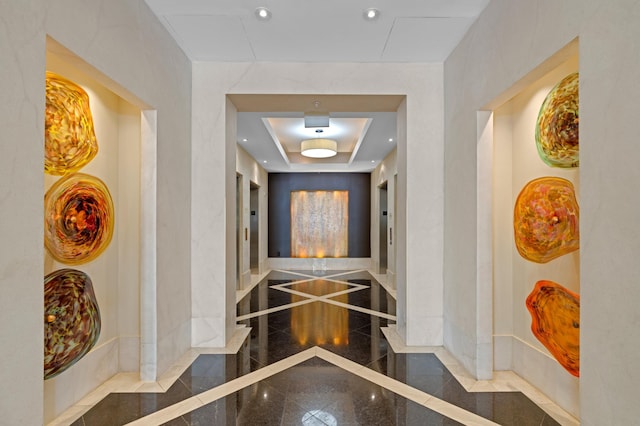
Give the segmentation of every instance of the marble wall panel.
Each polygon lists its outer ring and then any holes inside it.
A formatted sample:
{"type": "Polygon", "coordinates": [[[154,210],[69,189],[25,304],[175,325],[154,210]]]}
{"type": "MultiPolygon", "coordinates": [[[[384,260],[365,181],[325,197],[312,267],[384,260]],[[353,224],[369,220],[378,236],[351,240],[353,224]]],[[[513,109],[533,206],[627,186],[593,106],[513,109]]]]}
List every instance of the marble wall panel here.
{"type": "MultiPolygon", "coordinates": [[[[6,424],[44,424],[45,405],[55,412],[62,406],[55,401],[43,401],[42,358],[42,285],[44,255],[41,226],[43,184],[42,175],[44,120],[44,84],[46,40],[48,36],[80,58],[87,67],[83,71],[89,73],[98,72],[101,84],[138,106],[159,111],[158,154],[158,225],[154,230],[158,239],[159,274],[157,303],[162,314],[157,323],[158,335],[163,336],[172,333],[175,323],[190,319],[190,248],[189,203],[191,191],[190,152],[191,64],[143,1],[64,0],[54,3],[38,0],[0,3],[0,54],[3,58],[3,77],[0,83],[0,122],[4,128],[0,173],[0,199],[19,210],[2,208],[0,224],[1,240],[13,242],[0,248],[0,281],[6,290],[0,311],[5,324],[19,322],[21,327],[3,327],[2,340],[11,344],[3,345],[1,356],[12,368],[3,370],[2,381],[16,384],[1,394],[0,411],[6,424]]],[[[168,365],[188,349],[188,330],[186,341],[175,340],[176,349],[159,354],[168,365]]],[[[57,401],[74,402],[92,380],[63,388],[65,396],[57,401]]]]}
{"type": "MultiPolygon", "coordinates": [[[[638,250],[637,222],[634,218],[640,213],[640,201],[625,195],[627,182],[638,182],[640,171],[634,165],[640,155],[636,142],[640,123],[631,117],[640,94],[640,84],[636,78],[640,65],[636,40],[639,36],[640,4],[636,1],[620,1],[604,4],[595,0],[557,2],[551,1],[493,0],[445,63],[445,266],[445,329],[453,334],[445,335],[446,347],[458,358],[463,352],[464,340],[478,345],[476,284],[478,252],[468,238],[476,234],[476,163],[476,111],[494,107],[504,102],[528,84],[527,75],[541,64],[551,69],[554,63],[544,62],[553,57],[556,65],[562,60],[553,55],[579,37],[580,68],[581,148],[580,174],[581,240],[580,258],[581,328],[581,370],[579,404],[575,387],[561,384],[566,373],[544,375],[550,385],[562,390],[554,395],[555,401],[574,413],[579,408],[582,424],[632,424],[640,413],[633,390],[639,372],[634,356],[640,348],[640,337],[623,331],[631,321],[637,322],[637,302],[640,298],[640,288],[635,284],[640,273],[640,266],[634,258],[638,250]],[[624,200],[625,209],[608,209],[624,200]],[[603,283],[607,283],[607,298],[602,297],[603,283]],[[617,250],[607,250],[613,240],[617,250]],[[607,365],[607,374],[601,374],[603,365],[607,365]],[[603,401],[602,395],[617,395],[603,401]],[[606,140],[607,150],[601,149],[606,140]]],[[[520,361],[525,354],[513,347],[514,368],[525,368],[520,361]]],[[[531,369],[531,378],[536,379],[536,373],[531,369]]],[[[464,363],[472,371],[473,364],[464,363]]]]}

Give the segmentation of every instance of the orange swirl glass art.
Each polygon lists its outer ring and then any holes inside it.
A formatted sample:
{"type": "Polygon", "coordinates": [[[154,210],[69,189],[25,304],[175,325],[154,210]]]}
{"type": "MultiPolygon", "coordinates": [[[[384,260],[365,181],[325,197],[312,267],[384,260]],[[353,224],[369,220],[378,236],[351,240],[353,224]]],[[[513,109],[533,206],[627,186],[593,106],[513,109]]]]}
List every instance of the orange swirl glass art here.
{"type": "Polygon", "coordinates": [[[46,276],[44,280],[44,380],[52,378],[69,368],[86,354],[96,343],[99,337],[101,329],[101,319],[97,301],[90,278],[84,272],[72,269],[61,269],[46,276]]]}
{"type": "Polygon", "coordinates": [[[46,72],[45,140],[44,145],[45,156],[44,167],[45,173],[53,175],[63,175],[77,171],[92,160],[98,152],[98,146],[95,134],[88,94],[79,85],[50,72],[46,72]]]}
{"type": "Polygon", "coordinates": [[[574,376],[579,377],[580,365],[580,296],[575,293],[552,281],[542,280],[537,282],[534,289],[527,298],[526,305],[532,318],[531,330],[536,337],[550,352],[563,367],[574,376]]]}
{"type": "Polygon", "coordinates": [[[546,263],[554,259],[579,249],[579,209],[572,183],[566,179],[554,177],[543,177],[531,181],[522,189],[516,201],[514,209],[514,236],[517,249],[522,257],[535,263],[546,263]]]}
{"type": "Polygon", "coordinates": [[[93,260],[101,254],[109,244],[112,238],[114,227],[114,209],[112,199],[107,187],[100,179],[86,174],[76,173],[63,178],[54,184],[45,195],[45,218],[44,222],[45,246],[52,256],[60,262],[72,265],[80,264],[93,260]]]}
{"type": "Polygon", "coordinates": [[[540,157],[546,164],[553,167],[570,168],[579,166],[579,73],[573,73],[561,80],[549,93],[543,102],[538,115],[535,131],[536,146],[540,157]]]}

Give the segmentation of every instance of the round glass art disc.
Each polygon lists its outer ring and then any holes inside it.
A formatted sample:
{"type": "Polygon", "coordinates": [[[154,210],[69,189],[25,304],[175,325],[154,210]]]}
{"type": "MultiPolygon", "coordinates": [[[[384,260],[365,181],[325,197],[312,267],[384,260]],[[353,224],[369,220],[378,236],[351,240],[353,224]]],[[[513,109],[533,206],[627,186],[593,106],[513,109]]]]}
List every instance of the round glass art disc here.
{"type": "Polygon", "coordinates": [[[92,160],[98,152],[98,146],[94,130],[88,95],[80,86],[55,74],[47,72],[46,77],[45,141],[44,146],[45,156],[44,169],[46,173],[54,175],[62,175],[75,172],[92,160]]]}
{"type": "Polygon", "coordinates": [[[99,309],[91,281],[88,275],[81,271],[70,269],[61,269],[46,276],[44,280],[44,380],[49,379],[63,372],[84,356],[95,344],[98,340],[101,328],[101,321],[99,309]]]}
{"type": "Polygon", "coordinates": [[[531,181],[522,189],[515,203],[513,220],[515,244],[520,255],[527,260],[538,263],[546,263],[554,259],[579,249],[579,208],[576,200],[574,188],[571,182],[563,178],[551,177],[542,177],[531,181]]]}
{"type": "Polygon", "coordinates": [[[540,109],[536,124],[535,135],[537,150],[542,160],[548,165],[553,167],[570,168],[579,166],[579,73],[573,73],[566,77],[552,89],[545,99],[540,109]]]}
{"type": "Polygon", "coordinates": [[[45,195],[45,218],[44,222],[45,238],[45,246],[54,258],[60,262],[72,265],[80,264],[93,260],[101,254],[109,244],[113,235],[114,223],[114,209],[112,199],[107,187],[100,179],[86,174],[76,173],[63,178],[54,184],[45,195]]]}

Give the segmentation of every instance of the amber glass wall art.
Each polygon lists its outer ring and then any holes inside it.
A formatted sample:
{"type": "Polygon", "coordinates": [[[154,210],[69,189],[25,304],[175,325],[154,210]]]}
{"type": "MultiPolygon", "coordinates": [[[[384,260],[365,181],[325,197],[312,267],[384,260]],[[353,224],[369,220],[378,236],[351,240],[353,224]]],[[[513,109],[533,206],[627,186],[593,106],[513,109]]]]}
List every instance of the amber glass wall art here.
{"type": "Polygon", "coordinates": [[[513,223],[515,242],[518,251],[523,258],[536,263],[546,263],[554,259],[579,249],[579,209],[572,183],[566,179],[554,177],[543,177],[531,181],[522,189],[515,203],[513,223]]]}
{"type": "Polygon", "coordinates": [[[91,281],[88,275],[81,271],[72,269],[61,269],[46,275],[44,281],[44,380],[49,379],[56,376],[66,370],[88,353],[98,340],[101,328],[100,312],[91,281]]]}
{"type": "Polygon", "coordinates": [[[95,134],[88,94],[78,85],[51,72],[46,72],[45,143],[44,148],[45,154],[44,169],[46,173],[53,175],[63,175],[77,171],[92,160],[98,152],[98,146],[95,134]]]}
{"type": "Polygon", "coordinates": [[[579,73],[573,73],[561,80],[550,92],[545,99],[540,109],[535,130],[536,146],[541,159],[548,165],[553,167],[570,168],[579,166],[579,73]]]}
{"type": "Polygon", "coordinates": [[[336,257],[348,257],[348,191],[291,191],[291,257],[313,258],[336,257]]]}
{"type": "Polygon", "coordinates": [[[575,293],[552,281],[542,280],[537,282],[533,290],[526,300],[526,305],[532,317],[531,330],[536,337],[550,352],[566,370],[574,376],[579,377],[580,365],[580,296],[575,293]]]}
{"type": "Polygon", "coordinates": [[[100,255],[110,243],[114,228],[114,209],[112,199],[107,186],[99,179],[91,175],[76,173],[58,180],[45,194],[44,225],[45,246],[54,259],[65,264],[76,265],[91,261],[100,255]]]}

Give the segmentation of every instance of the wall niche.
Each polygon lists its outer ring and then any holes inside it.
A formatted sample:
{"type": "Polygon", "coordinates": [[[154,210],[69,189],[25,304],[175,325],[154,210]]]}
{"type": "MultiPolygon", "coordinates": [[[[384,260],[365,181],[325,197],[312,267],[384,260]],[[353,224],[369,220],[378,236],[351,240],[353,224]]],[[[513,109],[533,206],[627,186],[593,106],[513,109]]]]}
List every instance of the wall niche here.
{"type": "MultiPolygon", "coordinates": [[[[114,222],[111,242],[94,259],[73,263],[54,258],[49,251],[45,249],[44,276],[68,267],[82,272],[90,277],[100,313],[101,327],[98,339],[90,351],[59,374],[44,381],[45,422],[51,421],[94,389],[119,372],[140,373],[141,327],[140,323],[141,269],[141,109],[116,94],[97,81],[91,73],[92,68],[49,38],[47,42],[47,70],[81,87],[88,95],[98,149],[96,155],[76,172],[99,178],[106,185],[113,201],[114,222]]],[[[44,173],[44,193],[66,176],[44,173]]]]}
{"type": "MultiPolygon", "coordinates": [[[[579,225],[580,183],[579,167],[560,167],[553,165],[539,153],[536,133],[542,106],[551,91],[566,77],[579,72],[578,44],[576,40],[521,80],[517,89],[505,96],[510,99],[493,109],[493,291],[493,318],[494,370],[512,370],[538,388],[550,398],[574,416],[579,417],[579,379],[562,364],[532,331],[532,317],[527,306],[527,299],[540,281],[551,281],[559,284],[567,290],[567,294],[580,295],[580,253],[578,241],[556,253],[545,252],[539,247],[554,238],[566,240],[567,236],[554,236],[555,228],[551,222],[542,226],[544,220],[554,220],[562,225],[575,220],[573,231],[578,232],[579,225]],[[575,194],[575,203],[555,204],[554,196],[548,197],[548,184],[575,194]],[[525,207],[516,212],[515,207],[521,194],[520,205],[525,207]],[[537,245],[528,252],[521,244],[537,245]],[[532,195],[537,201],[525,198],[532,195]],[[530,233],[523,237],[522,230],[530,233]]],[[[579,313],[577,319],[575,336],[579,336],[579,313]]],[[[575,129],[577,133],[578,122],[575,116],[575,129]]]]}

